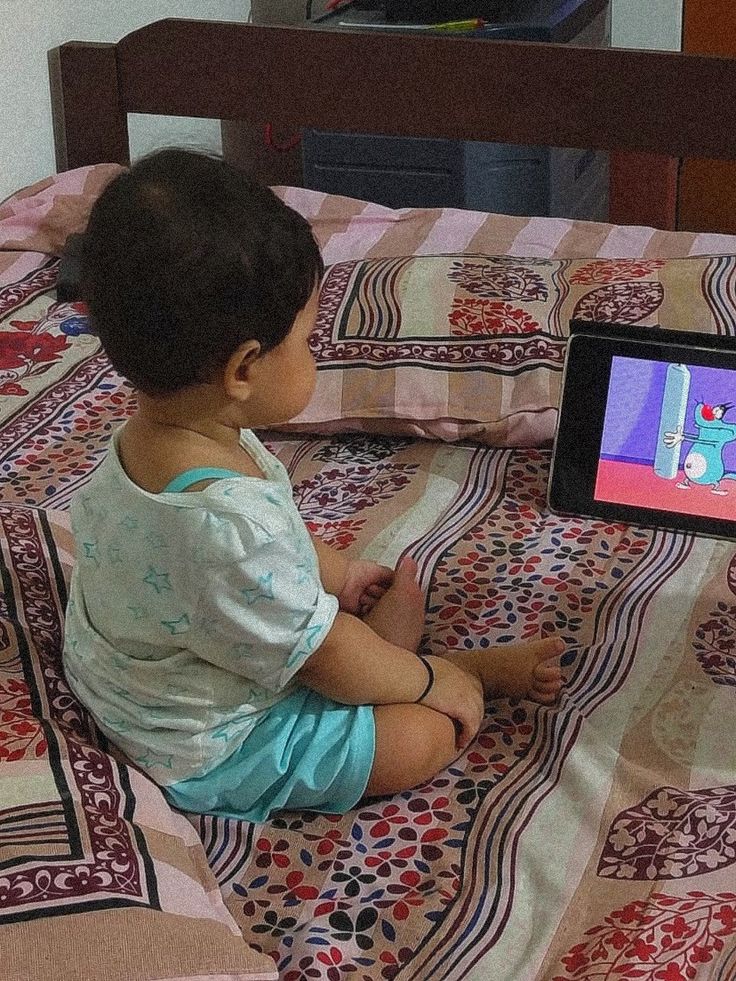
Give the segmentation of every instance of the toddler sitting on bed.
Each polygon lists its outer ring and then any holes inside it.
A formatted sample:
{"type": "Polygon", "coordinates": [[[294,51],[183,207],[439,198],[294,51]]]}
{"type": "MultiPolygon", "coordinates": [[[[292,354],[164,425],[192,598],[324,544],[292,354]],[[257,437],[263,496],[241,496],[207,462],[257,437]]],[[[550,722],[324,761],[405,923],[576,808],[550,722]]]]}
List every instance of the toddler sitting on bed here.
{"type": "Polygon", "coordinates": [[[310,535],[293,502],[287,471],[251,431],[291,419],[306,407],[315,386],[315,366],[309,346],[323,264],[307,222],[268,191],[219,159],[182,150],[165,150],[137,163],[108,186],[93,209],[84,245],[83,286],[92,324],[113,364],[138,390],[138,411],[113,437],[107,457],[72,505],[77,550],[66,623],[64,662],[69,684],[111,740],[162,786],[172,804],[189,811],[261,820],[283,808],[343,813],[365,796],[391,794],[426,781],[447,766],[474,737],[482,721],[484,694],[507,693],[552,703],[560,690],[562,642],[554,640],[419,658],[424,606],[413,560],[405,559],[394,569],[344,557],[310,535]]]}

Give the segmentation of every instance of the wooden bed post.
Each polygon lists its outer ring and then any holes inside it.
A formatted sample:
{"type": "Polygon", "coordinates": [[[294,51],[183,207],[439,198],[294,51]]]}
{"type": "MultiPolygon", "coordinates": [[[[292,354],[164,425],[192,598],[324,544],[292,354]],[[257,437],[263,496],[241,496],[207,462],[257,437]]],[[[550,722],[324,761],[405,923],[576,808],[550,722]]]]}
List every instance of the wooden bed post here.
{"type": "Polygon", "coordinates": [[[610,180],[609,221],[614,224],[632,224],[645,225],[668,230],[675,230],[677,226],[680,159],[655,154],[618,151],[613,151],[610,156],[610,180]]]}
{"type": "Polygon", "coordinates": [[[89,164],[115,162],[125,165],[129,163],[127,113],[121,109],[118,88],[115,44],[69,42],[48,52],[52,113],[57,170],[62,171],[89,164]]]}

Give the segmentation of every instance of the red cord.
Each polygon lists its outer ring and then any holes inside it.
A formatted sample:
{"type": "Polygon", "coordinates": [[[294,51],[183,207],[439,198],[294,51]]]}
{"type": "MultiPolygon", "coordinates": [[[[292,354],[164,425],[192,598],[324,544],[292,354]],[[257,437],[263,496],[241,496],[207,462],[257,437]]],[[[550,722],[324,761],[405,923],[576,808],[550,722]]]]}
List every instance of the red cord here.
{"type": "Polygon", "coordinates": [[[275,143],[273,136],[273,124],[269,122],[265,124],[264,135],[264,142],[267,147],[277,152],[288,152],[296,148],[300,143],[302,139],[301,134],[297,134],[290,139],[282,143],[275,143]]]}

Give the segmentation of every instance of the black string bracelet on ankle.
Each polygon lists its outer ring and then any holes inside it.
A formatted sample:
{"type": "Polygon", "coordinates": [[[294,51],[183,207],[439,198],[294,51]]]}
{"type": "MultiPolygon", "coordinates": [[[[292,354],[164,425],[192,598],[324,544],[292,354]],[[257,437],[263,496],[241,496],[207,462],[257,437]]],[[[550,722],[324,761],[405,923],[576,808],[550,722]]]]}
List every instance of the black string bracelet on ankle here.
{"type": "Polygon", "coordinates": [[[419,660],[423,663],[427,670],[428,674],[428,682],[422,694],[415,700],[415,704],[420,702],[428,695],[434,684],[435,677],[433,669],[426,657],[419,656],[419,660]]]}

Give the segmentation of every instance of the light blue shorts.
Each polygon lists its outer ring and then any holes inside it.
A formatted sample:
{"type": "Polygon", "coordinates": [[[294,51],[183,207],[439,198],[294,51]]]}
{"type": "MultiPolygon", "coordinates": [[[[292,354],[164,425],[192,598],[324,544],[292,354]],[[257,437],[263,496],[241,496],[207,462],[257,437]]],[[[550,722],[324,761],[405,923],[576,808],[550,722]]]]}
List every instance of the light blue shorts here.
{"type": "Polygon", "coordinates": [[[278,810],[311,810],[327,813],[343,813],[355,806],[364,794],[372,769],[375,752],[375,723],[372,705],[351,706],[338,703],[302,686],[272,707],[233,754],[208,773],[161,788],[171,803],[180,810],[262,822],[278,810]]]}

